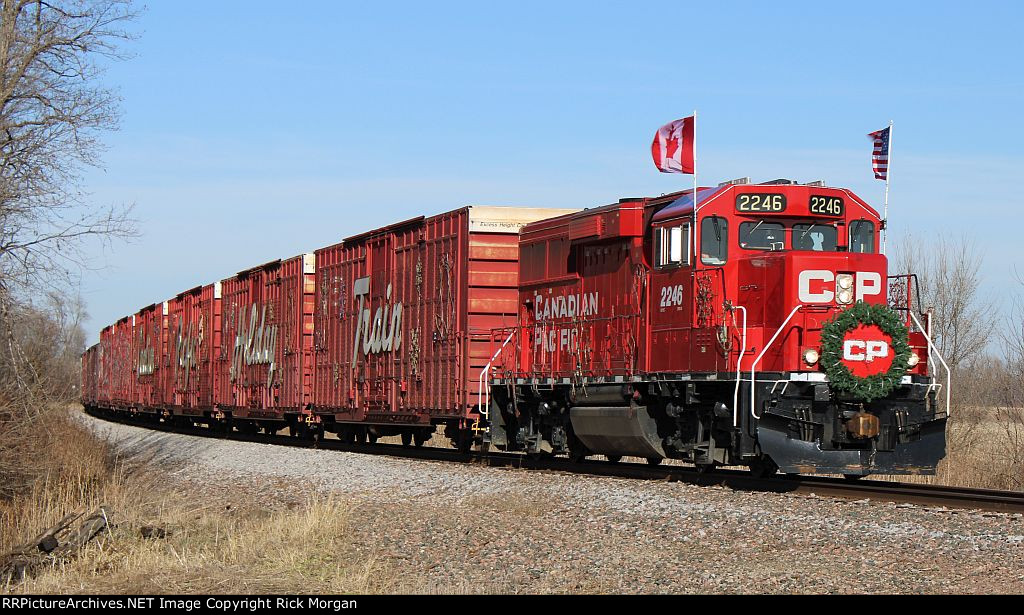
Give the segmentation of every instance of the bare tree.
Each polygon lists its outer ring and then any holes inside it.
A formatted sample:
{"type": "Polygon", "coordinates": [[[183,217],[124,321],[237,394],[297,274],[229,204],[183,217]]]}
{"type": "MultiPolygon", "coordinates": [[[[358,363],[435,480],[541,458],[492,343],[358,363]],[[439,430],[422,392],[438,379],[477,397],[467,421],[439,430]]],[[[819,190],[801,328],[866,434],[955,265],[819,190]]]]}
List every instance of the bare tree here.
{"type": "Polygon", "coordinates": [[[999,447],[992,467],[999,480],[998,486],[1017,490],[1024,489],[1024,278],[1018,274],[1018,288],[1001,334],[1003,345],[1000,366],[1001,385],[999,389],[1000,396],[996,405],[995,422],[999,430],[999,447]]]}
{"type": "MultiPolygon", "coordinates": [[[[984,440],[983,424],[987,416],[983,406],[992,405],[995,382],[1001,377],[988,353],[991,332],[995,317],[979,293],[983,256],[973,240],[967,237],[933,236],[923,243],[908,235],[897,243],[890,271],[895,274],[912,273],[918,275],[920,307],[933,311],[932,338],[950,368],[952,380],[952,421],[948,432],[948,455],[940,469],[939,481],[956,482],[978,474],[980,451],[984,440]]],[[[937,361],[931,370],[944,381],[944,371],[937,361]]]]}
{"type": "Polygon", "coordinates": [[[908,235],[898,244],[892,273],[917,273],[920,290],[919,302],[926,309],[933,308],[933,340],[954,373],[984,355],[987,350],[996,314],[979,294],[983,256],[975,241],[967,237],[954,238],[947,236],[930,237],[925,244],[908,235]]]}
{"type": "Polygon", "coordinates": [[[26,353],[15,348],[19,336],[10,328],[23,311],[15,304],[56,288],[67,290],[77,274],[87,265],[84,255],[90,239],[106,241],[136,234],[129,206],[95,206],[82,191],[82,173],[85,168],[98,165],[102,147],[98,136],[117,127],[119,100],[115,92],[99,83],[103,63],[122,57],[117,46],[132,37],[125,28],[133,16],[129,0],[0,0],[0,214],[0,321],[7,327],[5,345],[16,377],[33,376],[34,366],[25,363],[26,353]]]}

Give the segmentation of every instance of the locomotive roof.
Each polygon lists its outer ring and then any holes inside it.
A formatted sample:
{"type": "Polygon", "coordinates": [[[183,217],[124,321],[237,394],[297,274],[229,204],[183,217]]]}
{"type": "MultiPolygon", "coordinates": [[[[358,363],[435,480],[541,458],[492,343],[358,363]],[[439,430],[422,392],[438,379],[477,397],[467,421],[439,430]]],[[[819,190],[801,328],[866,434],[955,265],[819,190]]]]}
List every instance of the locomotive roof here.
{"type": "MultiPolygon", "coordinates": [[[[656,221],[683,216],[692,212],[694,207],[693,190],[689,190],[657,211],[651,221],[656,221]]],[[[714,188],[699,188],[697,194],[697,200],[698,204],[707,202],[730,188],[730,186],[725,186],[714,188]]]]}
{"type": "MultiPolygon", "coordinates": [[[[694,207],[693,188],[654,197],[640,197],[624,198],[615,203],[548,218],[526,225],[522,232],[532,240],[539,240],[551,233],[559,233],[575,224],[581,224],[582,219],[638,209],[654,211],[647,223],[678,218],[692,214],[694,207]]],[[[791,193],[795,190],[802,191],[835,192],[837,196],[844,195],[875,219],[880,219],[878,212],[848,189],[811,184],[799,184],[786,179],[755,184],[726,183],[715,187],[699,187],[697,193],[697,205],[702,209],[713,201],[731,192],[746,191],[791,193]]]]}

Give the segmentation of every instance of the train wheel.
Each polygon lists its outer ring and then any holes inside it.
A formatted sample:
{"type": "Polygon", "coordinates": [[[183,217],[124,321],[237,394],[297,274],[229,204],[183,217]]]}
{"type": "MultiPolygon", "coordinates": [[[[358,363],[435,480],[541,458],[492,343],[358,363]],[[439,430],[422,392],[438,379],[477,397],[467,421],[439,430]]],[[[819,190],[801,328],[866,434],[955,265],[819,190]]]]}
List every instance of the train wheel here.
{"type": "Polygon", "coordinates": [[[378,436],[375,434],[371,432],[367,432],[367,439],[370,444],[376,444],[378,440],[378,436]]]}
{"type": "Polygon", "coordinates": [[[247,435],[255,435],[259,430],[258,424],[253,421],[240,421],[235,424],[235,428],[240,434],[247,435]]]}
{"type": "Polygon", "coordinates": [[[309,429],[310,435],[310,439],[312,440],[314,448],[319,448],[321,444],[325,437],[325,431],[321,425],[317,425],[309,429]]]}
{"type": "Polygon", "coordinates": [[[408,431],[403,431],[401,434],[401,441],[403,446],[407,447],[411,446],[413,438],[412,432],[408,431]]]}
{"type": "Polygon", "coordinates": [[[852,481],[856,481],[861,479],[865,477],[865,475],[855,474],[844,474],[843,476],[845,480],[852,481]]]}
{"type": "Polygon", "coordinates": [[[756,478],[768,478],[775,474],[778,470],[778,466],[768,457],[762,457],[750,463],[749,465],[749,469],[752,476],[756,478]]]}
{"type": "Polygon", "coordinates": [[[661,464],[663,460],[663,458],[659,457],[651,457],[646,459],[647,463],[652,466],[656,466],[661,464]]]}
{"type": "Polygon", "coordinates": [[[430,434],[425,434],[418,430],[414,435],[414,442],[416,447],[422,447],[430,438],[430,434]]]}
{"type": "Polygon", "coordinates": [[[569,458],[574,463],[580,463],[584,462],[587,458],[589,451],[583,447],[570,447],[569,458]]]}
{"type": "Polygon", "coordinates": [[[573,433],[569,438],[569,459],[574,463],[581,463],[587,459],[591,452],[581,440],[573,433]]]}
{"type": "Polygon", "coordinates": [[[608,461],[613,463],[617,463],[622,460],[622,456],[620,455],[606,455],[606,457],[608,461]]]}
{"type": "Polygon", "coordinates": [[[713,471],[715,467],[715,463],[699,463],[694,465],[695,466],[699,474],[707,474],[713,471]]]}

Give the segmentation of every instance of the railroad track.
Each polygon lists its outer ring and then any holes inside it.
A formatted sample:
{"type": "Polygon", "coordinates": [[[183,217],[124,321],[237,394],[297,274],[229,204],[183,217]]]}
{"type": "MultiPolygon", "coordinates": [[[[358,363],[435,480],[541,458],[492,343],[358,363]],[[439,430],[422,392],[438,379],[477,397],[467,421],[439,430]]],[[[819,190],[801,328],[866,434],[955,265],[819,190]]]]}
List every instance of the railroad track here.
{"type": "Polygon", "coordinates": [[[850,481],[846,479],[798,475],[777,475],[766,479],[753,477],[743,470],[722,469],[703,473],[690,466],[666,465],[653,466],[645,463],[614,463],[595,459],[577,463],[561,458],[532,458],[516,453],[472,451],[466,454],[455,449],[432,447],[407,447],[396,444],[344,443],[336,439],[306,440],[280,435],[243,434],[236,432],[225,433],[198,427],[187,428],[103,413],[87,412],[98,419],[164,432],[304,448],[317,448],[357,453],[460,463],[476,463],[492,466],[586,475],[688,483],[701,486],[721,486],[741,491],[803,494],[851,499],[862,499],[925,506],[1024,514],[1024,492],[1005,491],[870,480],[850,481]]]}

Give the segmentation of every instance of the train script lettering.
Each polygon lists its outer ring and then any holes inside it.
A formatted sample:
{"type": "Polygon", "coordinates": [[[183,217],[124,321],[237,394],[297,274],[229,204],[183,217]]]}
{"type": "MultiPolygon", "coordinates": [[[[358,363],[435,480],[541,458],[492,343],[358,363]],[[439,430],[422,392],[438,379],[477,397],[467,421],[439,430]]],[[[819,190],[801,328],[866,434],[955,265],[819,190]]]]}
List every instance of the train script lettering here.
{"type": "Polygon", "coordinates": [[[153,347],[146,342],[147,346],[139,351],[137,363],[139,376],[152,375],[155,371],[156,362],[155,361],[155,351],[153,347]]]}
{"type": "Polygon", "coordinates": [[[235,339],[230,374],[232,382],[239,376],[243,362],[247,366],[257,364],[270,364],[271,379],[275,368],[274,360],[278,329],[277,325],[266,325],[267,308],[265,304],[260,311],[256,303],[253,303],[247,319],[244,305],[239,312],[237,333],[235,339]]]}
{"type": "Polygon", "coordinates": [[[193,324],[189,322],[187,330],[183,327],[184,322],[179,322],[175,336],[175,346],[178,368],[184,372],[196,368],[199,361],[199,353],[203,338],[204,332],[204,326],[203,317],[200,317],[198,324],[198,332],[193,331],[193,324]]]}
{"type": "Polygon", "coordinates": [[[364,356],[386,352],[399,351],[402,339],[401,327],[402,323],[403,306],[401,302],[390,304],[393,290],[390,282],[386,289],[383,305],[378,306],[371,316],[372,300],[368,300],[370,285],[370,277],[364,277],[355,281],[353,285],[354,298],[358,301],[356,324],[353,345],[352,366],[354,367],[358,359],[358,352],[361,347],[364,356]]]}

